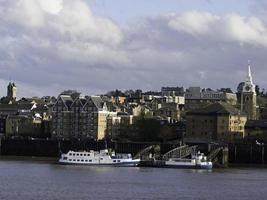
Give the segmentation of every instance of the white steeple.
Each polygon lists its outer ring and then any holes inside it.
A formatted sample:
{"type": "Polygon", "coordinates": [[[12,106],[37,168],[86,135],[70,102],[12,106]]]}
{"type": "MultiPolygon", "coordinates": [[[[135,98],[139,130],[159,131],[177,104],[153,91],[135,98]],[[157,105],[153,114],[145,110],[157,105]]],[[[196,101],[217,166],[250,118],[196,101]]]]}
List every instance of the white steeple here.
{"type": "Polygon", "coordinates": [[[255,93],[255,85],[253,83],[251,71],[251,68],[250,61],[248,61],[248,69],[246,78],[245,83],[243,87],[243,92],[251,92],[255,93]]]}
{"type": "Polygon", "coordinates": [[[251,72],[250,60],[249,62],[248,60],[248,73],[246,78],[246,82],[249,83],[251,83],[253,85],[252,77],[251,72]]]}

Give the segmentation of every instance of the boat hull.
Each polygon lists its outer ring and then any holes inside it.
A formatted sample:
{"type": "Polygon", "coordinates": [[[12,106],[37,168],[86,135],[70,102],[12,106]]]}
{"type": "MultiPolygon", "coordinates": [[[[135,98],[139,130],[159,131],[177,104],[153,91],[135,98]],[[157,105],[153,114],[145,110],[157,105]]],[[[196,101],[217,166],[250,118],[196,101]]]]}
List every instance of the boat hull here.
{"type": "Polygon", "coordinates": [[[118,166],[128,167],[132,167],[139,166],[137,165],[141,162],[139,161],[126,162],[116,163],[82,163],[82,162],[80,163],[76,162],[78,163],[71,162],[59,161],[59,164],[64,165],[75,165],[90,166],[115,166],[120,167],[118,166]]]}
{"type": "Polygon", "coordinates": [[[193,165],[192,166],[188,165],[165,165],[162,167],[167,168],[172,168],[187,169],[212,169],[213,167],[211,166],[207,166],[193,165]]]}

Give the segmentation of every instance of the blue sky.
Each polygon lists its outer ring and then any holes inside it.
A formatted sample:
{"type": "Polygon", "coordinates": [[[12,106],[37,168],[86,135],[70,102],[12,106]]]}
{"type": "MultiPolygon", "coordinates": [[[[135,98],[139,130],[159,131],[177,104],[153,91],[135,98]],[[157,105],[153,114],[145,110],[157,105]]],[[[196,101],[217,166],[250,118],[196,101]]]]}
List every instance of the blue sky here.
{"type": "Polygon", "coordinates": [[[252,3],[251,0],[188,0],[87,0],[88,3],[92,10],[95,14],[100,15],[111,18],[119,23],[124,23],[135,18],[151,16],[155,16],[172,12],[183,12],[192,10],[205,11],[217,14],[234,13],[238,13],[243,15],[247,15],[251,14],[251,10],[249,8],[252,3]]]}

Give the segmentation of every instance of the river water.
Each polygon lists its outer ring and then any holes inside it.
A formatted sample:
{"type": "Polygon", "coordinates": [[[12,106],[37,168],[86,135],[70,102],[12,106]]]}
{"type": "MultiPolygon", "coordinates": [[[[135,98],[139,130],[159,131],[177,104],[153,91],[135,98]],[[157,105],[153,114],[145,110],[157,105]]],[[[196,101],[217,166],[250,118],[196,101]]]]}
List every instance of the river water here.
{"type": "Polygon", "coordinates": [[[190,200],[218,200],[222,199],[233,200],[262,200],[267,199],[267,169],[249,168],[241,168],[215,169],[211,171],[203,170],[177,169],[140,168],[120,167],[101,167],[79,166],[64,166],[53,163],[46,162],[28,161],[0,160],[0,200],[53,200],[97,200],[124,199],[128,200],[133,199],[141,199],[145,200],[164,199],[169,200],[173,199],[190,200]]]}

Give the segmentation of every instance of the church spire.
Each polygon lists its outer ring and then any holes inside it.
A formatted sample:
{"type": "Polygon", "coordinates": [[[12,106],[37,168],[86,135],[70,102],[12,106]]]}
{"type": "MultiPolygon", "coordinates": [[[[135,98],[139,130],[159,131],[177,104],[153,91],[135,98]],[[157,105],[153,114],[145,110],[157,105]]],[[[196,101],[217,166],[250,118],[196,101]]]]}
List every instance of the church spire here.
{"type": "Polygon", "coordinates": [[[248,72],[246,80],[246,82],[253,84],[252,78],[251,71],[250,61],[248,61],[248,72]]]}

